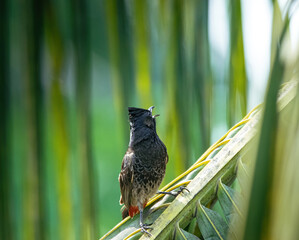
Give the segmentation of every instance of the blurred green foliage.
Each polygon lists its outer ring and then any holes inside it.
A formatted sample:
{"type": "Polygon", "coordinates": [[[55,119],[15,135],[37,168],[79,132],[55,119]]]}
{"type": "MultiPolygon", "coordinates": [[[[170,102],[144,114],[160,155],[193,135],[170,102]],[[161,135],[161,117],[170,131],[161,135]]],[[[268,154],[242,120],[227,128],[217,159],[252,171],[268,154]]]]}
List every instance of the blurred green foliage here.
{"type": "Polygon", "coordinates": [[[155,111],[161,115],[158,120],[158,133],[167,146],[170,158],[164,183],[168,182],[191,165],[211,143],[212,129],[220,123],[228,127],[239,120],[247,111],[247,82],[242,31],[241,4],[239,0],[230,2],[227,7],[230,25],[229,64],[222,64],[228,74],[219,74],[219,69],[211,64],[210,56],[211,48],[209,37],[209,1],[151,0],[144,1],[132,0],[86,0],[29,0],[25,2],[16,0],[2,0],[0,8],[1,14],[1,34],[0,139],[0,171],[1,185],[0,195],[0,239],[95,239],[102,235],[120,220],[118,173],[129,139],[129,130],[127,116],[127,106],[146,107],[156,105],[155,111]]]}

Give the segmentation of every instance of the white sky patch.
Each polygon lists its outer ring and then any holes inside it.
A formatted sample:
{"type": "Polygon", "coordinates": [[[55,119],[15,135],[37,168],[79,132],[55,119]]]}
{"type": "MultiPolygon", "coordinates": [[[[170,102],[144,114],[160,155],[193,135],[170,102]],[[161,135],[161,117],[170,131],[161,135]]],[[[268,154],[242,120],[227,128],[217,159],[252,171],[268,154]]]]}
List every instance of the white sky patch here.
{"type": "Polygon", "coordinates": [[[249,80],[248,97],[248,110],[249,110],[264,100],[264,95],[266,88],[270,66],[271,46],[272,20],[272,5],[270,1],[252,0],[248,1],[242,0],[243,33],[244,39],[244,45],[246,62],[247,72],[249,80]]]}
{"type": "Polygon", "coordinates": [[[228,21],[228,17],[226,7],[226,1],[220,0],[210,0],[209,3],[209,37],[210,42],[211,46],[215,52],[216,51],[223,59],[228,54],[229,34],[228,21]]]}
{"type": "Polygon", "coordinates": [[[292,49],[294,52],[298,52],[299,50],[299,3],[297,0],[297,4],[294,5],[291,12],[292,16],[291,15],[290,28],[290,33],[291,39],[292,49]]]}

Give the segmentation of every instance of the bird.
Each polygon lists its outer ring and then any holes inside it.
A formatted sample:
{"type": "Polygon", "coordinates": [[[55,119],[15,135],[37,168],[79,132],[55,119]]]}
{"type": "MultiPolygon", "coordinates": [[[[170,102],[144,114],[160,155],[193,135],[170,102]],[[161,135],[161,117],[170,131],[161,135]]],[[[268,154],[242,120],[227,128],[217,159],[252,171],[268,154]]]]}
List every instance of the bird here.
{"type": "Polygon", "coordinates": [[[156,128],[156,119],[160,114],[153,115],[152,113],[154,106],[147,109],[128,107],[128,111],[130,126],[130,139],[128,148],[123,158],[119,176],[120,192],[121,190],[120,204],[124,205],[122,213],[123,219],[129,216],[132,218],[140,212],[140,218],[139,222],[141,231],[150,235],[147,229],[151,228],[143,222],[143,211],[149,199],[158,192],[159,187],[165,175],[166,165],[168,161],[168,155],[166,146],[158,136],[156,128]]]}

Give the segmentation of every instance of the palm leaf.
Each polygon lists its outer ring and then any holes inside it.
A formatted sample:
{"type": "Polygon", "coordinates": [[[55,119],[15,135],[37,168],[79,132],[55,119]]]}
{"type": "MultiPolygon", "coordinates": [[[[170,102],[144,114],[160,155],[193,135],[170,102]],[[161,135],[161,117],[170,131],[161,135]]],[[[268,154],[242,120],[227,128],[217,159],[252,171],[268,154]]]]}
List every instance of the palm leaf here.
{"type": "Polygon", "coordinates": [[[229,108],[227,108],[228,114],[227,112],[229,126],[233,125],[240,117],[245,115],[247,107],[247,81],[245,59],[244,53],[243,38],[242,23],[241,4],[241,0],[229,2],[230,10],[231,13],[230,18],[230,61],[231,63],[229,69],[229,89],[228,100],[229,108]]]}
{"type": "Polygon", "coordinates": [[[279,93],[279,86],[282,81],[294,76],[295,69],[293,61],[285,62],[283,56],[286,50],[288,29],[290,18],[287,16],[284,21],[279,40],[273,38],[274,43],[277,47],[269,81],[269,85],[266,97],[265,109],[261,132],[259,139],[256,162],[254,171],[252,187],[246,193],[250,194],[247,218],[243,235],[243,239],[282,239],[292,239],[296,238],[298,230],[296,224],[292,224],[298,217],[298,204],[293,202],[289,202],[289,200],[299,195],[297,188],[292,186],[299,182],[294,170],[298,164],[298,153],[296,145],[298,141],[298,89],[295,99],[289,103],[285,108],[282,103],[278,102],[276,104],[275,100],[281,93],[279,93]],[[281,191],[280,188],[285,189],[290,189],[287,191],[281,191]],[[287,228],[284,222],[288,221],[287,228]]]}
{"type": "Polygon", "coordinates": [[[206,239],[224,239],[227,233],[228,229],[228,225],[225,221],[217,212],[205,207],[199,203],[197,209],[198,210],[197,219],[198,225],[202,234],[205,240],[206,239]]]}
{"type": "Polygon", "coordinates": [[[242,196],[237,191],[232,188],[229,187],[222,183],[221,178],[218,185],[217,197],[224,212],[226,220],[230,223],[232,216],[232,209],[237,213],[239,217],[244,219],[244,215],[243,210],[239,205],[242,201],[242,196]]]}
{"type": "MultiPolygon", "coordinates": [[[[173,200],[168,197],[164,197],[159,203],[158,200],[163,196],[157,195],[150,201],[146,210],[150,213],[146,219],[147,224],[153,222],[151,233],[151,239],[165,239],[171,235],[177,236],[178,228],[177,224],[179,223],[179,228],[184,229],[188,226],[193,219],[197,218],[201,227],[203,222],[210,223],[210,230],[200,227],[200,232],[204,238],[213,236],[216,237],[218,231],[221,238],[225,238],[226,232],[224,225],[229,221],[230,215],[237,214],[243,216],[242,210],[238,206],[237,202],[239,197],[232,189],[228,188],[236,177],[236,169],[241,169],[240,171],[246,178],[249,171],[240,159],[250,159],[247,154],[252,147],[252,141],[257,135],[262,113],[262,107],[257,107],[246,116],[241,122],[237,124],[227,133],[206,151],[200,159],[192,166],[188,170],[173,181],[165,186],[162,190],[170,190],[180,185],[188,184],[189,193],[185,191],[173,200]],[[218,189],[218,198],[228,221],[224,219],[220,220],[219,214],[215,214],[213,210],[207,210],[207,206],[213,206],[217,197],[217,187],[218,189]],[[205,165],[193,178],[194,172],[199,166],[203,166],[204,163],[205,165]],[[214,228],[214,234],[211,233],[214,228]]],[[[139,216],[132,219],[127,218],[120,223],[104,236],[100,239],[127,239],[139,231],[139,216]]],[[[297,82],[293,81],[283,86],[278,102],[280,112],[287,107],[296,94],[296,90],[297,82]]],[[[148,239],[148,235],[142,235],[141,239],[148,239]]]]}
{"type": "Polygon", "coordinates": [[[198,240],[200,239],[196,236],[186,231],[181,228],[180,227],[178,223],[177,222],[176,227],[174,233],[173,239],[176,240],[198,240]]]}

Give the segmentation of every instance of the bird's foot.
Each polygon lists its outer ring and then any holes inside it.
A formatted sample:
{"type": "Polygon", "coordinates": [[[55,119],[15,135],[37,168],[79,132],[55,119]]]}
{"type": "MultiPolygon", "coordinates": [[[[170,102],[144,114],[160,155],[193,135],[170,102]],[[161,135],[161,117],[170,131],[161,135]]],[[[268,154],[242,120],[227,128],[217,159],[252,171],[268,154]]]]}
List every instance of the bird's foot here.
{"type": "Polygon", "coordinates": [[[140,224],[141,232],[148,234],[150,236],[152,235],[146,230],[151,229],[153,228],[149,227],[153,224],[140,224]]]}
{"type": "Polygon", "coordinates": [[[175,197],[177,196],[185,190],[189,192],[190,194],[190,192],[186,187],[182,186],[181,186],[179,190],[176,192],[171,191],[171,192],[158,191],[158,194],[167,194],[171,195],[175,197]]]}
{"type": "Polygon", "coordinates": [[[189,194],[190,192],[186,187],[182,186],[180,186],[180,188],[178,192],[176,193],[178,194],[182,193],[184,190],[188,192],[189,194]]]}

